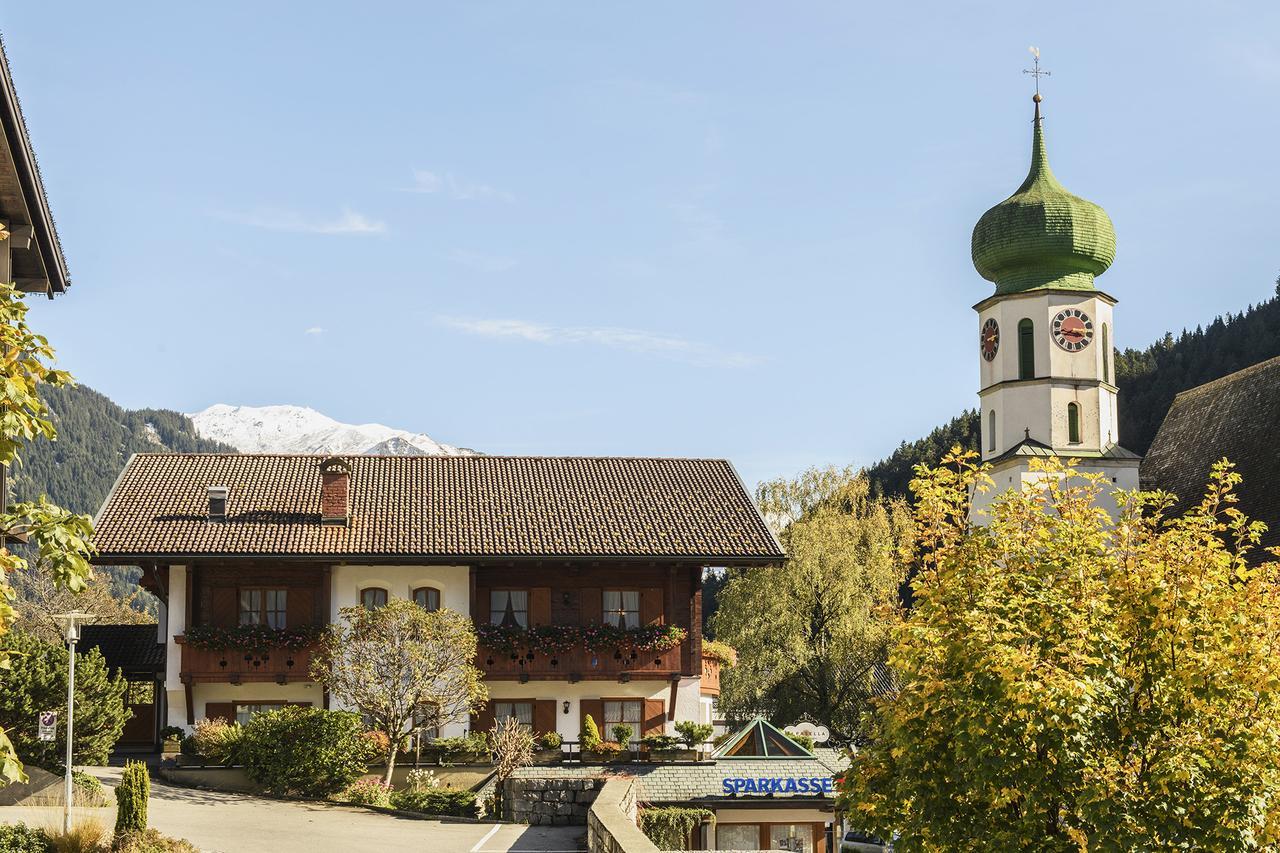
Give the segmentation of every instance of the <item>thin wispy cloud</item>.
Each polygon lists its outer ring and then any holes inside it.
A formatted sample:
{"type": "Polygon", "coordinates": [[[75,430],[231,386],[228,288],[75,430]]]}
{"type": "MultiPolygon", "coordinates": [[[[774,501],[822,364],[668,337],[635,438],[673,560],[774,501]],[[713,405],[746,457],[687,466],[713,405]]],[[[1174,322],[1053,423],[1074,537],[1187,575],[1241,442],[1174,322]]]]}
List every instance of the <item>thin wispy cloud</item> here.
{"type": "Polygon", "coordinates": [[[486,183],[467,180],[450,172],[437,172],[429,170],[413,169],[411,185],[400,188],[406,192],[426,194],[439,194],[459,201],[483,201],[490,200],[510,203],[514,201],[514,195],[504,190],[492,186],[486,183]]]}
{"type": "Polygon", "coordinates": [[[314,326],[306,329],[304,333],[309,336],[319,336],[324,334],[327,330],[319,326],[314,326]]]}
{"type": "Polygon", "coordinates": [[[441,324],[467,334],[491,338],[504,338],[551,346],[578,345],[596,346],[621,350],[704,366],[735,368],[747,367],[760,363],[760,358],[748,354],[726,351],[708,344],[661,333],[616,327],[555,326],[517,319],[495,318],[468,318],[441,316],[436,319],[441,324]]]}
{"type": "Polygon", "coordinates": [[[291,211],[259,211],[232,217],[243,224],[267,230],[328,235],[370,235],[383,233],[386,229],[386,224],[349,209],[345,209],[335,218],[310,218],[291,211]]]}

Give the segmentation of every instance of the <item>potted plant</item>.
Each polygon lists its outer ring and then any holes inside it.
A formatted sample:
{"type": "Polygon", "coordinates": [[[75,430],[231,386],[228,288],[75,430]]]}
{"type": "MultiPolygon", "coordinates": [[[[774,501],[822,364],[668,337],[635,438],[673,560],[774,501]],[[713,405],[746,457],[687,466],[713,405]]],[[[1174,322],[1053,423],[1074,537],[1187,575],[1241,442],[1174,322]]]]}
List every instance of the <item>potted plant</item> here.
{"type": "Polygon", "coordinates": [[[684,742],[680,736],[665,734],[647,735],[641,739],[642,759],[650,761],[690,761],[697,760],[698,754],[695,750],[680,747],[684,742]]]}
{"type": "Polygon", "coordinates": [[[690,750],[696,751],[697,758],[701,759],[704,755],[703,745],[711,738],[714,730],[712,725],[690,721],[680,721],[675,724],[675,728],[681,739],[690,750]]]}
{"type": "Polygon", "coordinates": [[[171,757],[179,754],[181,750],[181,743],[185,733],[180,727],[172,726],[167,726],[160,730],[160,735],[162,742],[162,753],[164,757],[171,757]]]}
{"type": "Polygon", "coordinates": [[[534,762],[539,763],[552,763],[559,762],[562,758],[562,751],[563,737],[557,732],[552,731],[540,735],[535,742],[534,762]]]}

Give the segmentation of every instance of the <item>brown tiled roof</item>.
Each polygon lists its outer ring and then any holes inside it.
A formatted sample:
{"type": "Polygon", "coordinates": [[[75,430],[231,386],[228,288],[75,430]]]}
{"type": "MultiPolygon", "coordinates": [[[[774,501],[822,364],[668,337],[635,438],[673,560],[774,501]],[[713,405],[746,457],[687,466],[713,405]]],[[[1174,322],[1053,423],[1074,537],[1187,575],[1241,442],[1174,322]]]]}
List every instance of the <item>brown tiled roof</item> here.
{"type": "Polygon", "coordinates": [[[96,523],[100,563],[152,557],[219,555],[293,555],[354,559],[417,558],[559,558],[600,557],[684,559],[733,564],[780,560],[781,546],[766,527],[733,467],[725,460],[544,457],[351,456],[350,525],[321,524],[319,455],[138,454],[130,460],[103,506],[96,523]],[[207,487],[230,487],[226,521],[207,519],[207,487]]]}
{"type": "Polygon", "coordinates": [[[1280,356],[1178,394],[1172,404],[1141,467],[1143,488],[1162,488],[1178,495],[1182,508],[1193,506],[1204,493],[1211,466],[1223,457],[1230,460],[1244,479],[1238,490],[1238,508],[1251,518],[1266,522],[1270,528],[1263,538],[1263,547],[1280,547],[1280,360],[1280,356]]]}

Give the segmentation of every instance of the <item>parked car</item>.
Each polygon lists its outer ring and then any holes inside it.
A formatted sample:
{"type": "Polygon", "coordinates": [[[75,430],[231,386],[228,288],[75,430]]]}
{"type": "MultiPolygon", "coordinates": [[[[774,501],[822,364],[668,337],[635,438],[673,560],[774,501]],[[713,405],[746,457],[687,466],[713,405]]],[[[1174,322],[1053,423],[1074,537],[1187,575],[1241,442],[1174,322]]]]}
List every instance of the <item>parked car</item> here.
{"type": "Polygon", "coordinates": [[[853,830],[849,830],[845,835],[840,845],[840,853],[892,853],[892,844],[886,842],[882,839],[872,834],[853,830]]]}

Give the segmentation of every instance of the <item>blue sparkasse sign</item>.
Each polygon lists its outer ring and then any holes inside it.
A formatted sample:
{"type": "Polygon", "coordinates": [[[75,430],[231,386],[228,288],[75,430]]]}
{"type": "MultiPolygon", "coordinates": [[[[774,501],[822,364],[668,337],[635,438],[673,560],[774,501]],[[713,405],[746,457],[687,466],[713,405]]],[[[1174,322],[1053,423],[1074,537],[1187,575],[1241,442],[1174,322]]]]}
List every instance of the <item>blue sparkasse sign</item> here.
{"type": "Polygon", "coordinates": [[[724,794],[734,795],[743,793],[760,794],[787,793],[805,793],[821,795],[833,794],[834,788],[834,780],[828,777],[760,777],[756,778],[726,778],[722,780],[724,794]]]}

